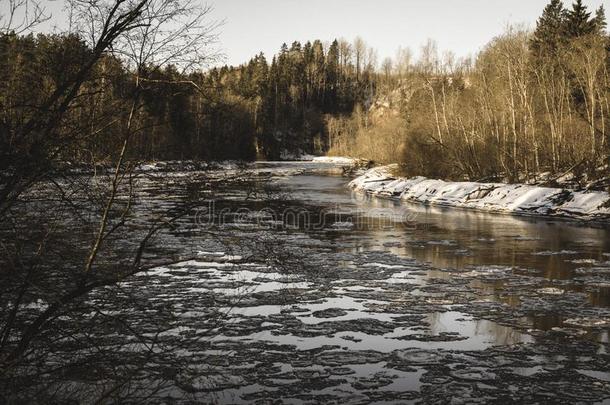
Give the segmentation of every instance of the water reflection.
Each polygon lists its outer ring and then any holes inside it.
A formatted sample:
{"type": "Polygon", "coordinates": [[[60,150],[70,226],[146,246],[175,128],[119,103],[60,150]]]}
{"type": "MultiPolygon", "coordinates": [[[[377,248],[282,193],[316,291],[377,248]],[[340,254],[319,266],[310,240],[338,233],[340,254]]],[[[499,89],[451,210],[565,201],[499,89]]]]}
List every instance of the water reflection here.
{"type": "MultiPolygon", "coordinates": [[[[439,268],[464,268],[470,266],[483,266],[496,265],[523,268],[537,271],[539,275],[549,280],[572,280],[575,276],[575,270],[589,263],[603,263],[609,261],[610,241],[610,229],[584,226],[574,222],[526,218],[453,209],[448,209],[409,204],[408,209],[414,214],[410,217],[417,223],[415,227],[397,222],[392,230],[371,226],[367,229],[368,224],[377,224],[368,217],[377,208],[404,210],[397,202],[373,198],[360,198],[344,201],[344,206],[352,208],[356,213],[353,220],[361,231],[361,238],[354,243],[357,251],[380,249],[402,256],[411,257],[439,268]]],[[[590,292],[590,302],[596,306],[610,306],[609,287],[602,285],[590,292]]],[[[342,195],[341,189],[337,189],[337,179],[330,183],[331,189],[342,195]]]]}
{"type": "MultiPolygon", "coordinates": [[[[288,204],[309,209],[305,222],[302,217],[290,224],[304,230],[313,223],[321,223],[325,229],[308,229],[322,237],[335,241],[340,246],[342,242],[349,242],[348,251],[355,253],[382,251],[428,263],[436,269],[466,269],[481,266],[504,266],[517,273],[522,272],[554,282],[560,282],[563,290],[588,293],[590,304],[600,307],[610,307],[610,286],[573,280],[580,275],[575,271],[585,266],[609,262],[610,258],[610,230],[604,227],[585,226],[576,222],[512,216],[438,207],[433,207],[368,197],[360,193],[346,192],[348,179],[330,174],[337,174],[336,168],[323,169],[323,174],[318,173],[319,165],[306,163],[288,164],[269,162],[257,166],[276,174],[285,170],[298,168],[301,175],[278,176],[276,183],[282,190],[287,190],[288,204]],[[406,219],[387,225],[388,211],[393,217],[406,219]],[[334,227],[333,221],[352,225],[349,227],[334,227]]],[[[522,304],[519,294],[507,293],[503,281],[472,279],[469,285],[487,299],[503,303],[515,308],[522,304]]],[[[545,330],[561,325],[561,320],[546,315],[540,319],[531,319],[534,328],[545,330]]],[[[509,342],[512,329],[500,329],[495,332],[498,342],[509,342]]],[[[451,277],[445,272],[431,270],[420,279],[451,277]]]]}
{"type": "MultiPolygon", "coordinates": [[[[336,204],[344,210],[351,210],[354,215],[350,220],[354,222],[358,231],[350,232],[349,238],[354,244],[354,251],[382,250],[428,263],[438,268],[464,268],[470,266],[500,265],[533,270],[549,280],[572,280],[575,276],[575,271],[588,261],[602,263],[610,260],[610,229],[604,226],[593,227],[575,222],[494,214],[457,209],[433,207],[368,197],[360,193],[346,193],[347,179],[335,176],[321,176],[310,174],[283,178],[279,183],[290,191],[294,199],[319,203],[336,204]],[[370,217],[377,215],[380,208],[395,211],[397,216],[404,216],[405,208],[409,213],[409,224],[396,223],[393,229],[381,229],[370,217]]],[[[610,306],[609,285],[588,288],[590,303],[595,306],[610,306]]],[[[502,296],[500,300],[516,303],[518,298],[502,296]]],[[[575,290],[579,288],[578,284],[567,287],[575,290]]]]}
{"type": "Polygon", "coordinates": [[[512,328],[498,324],[498,323],[485,320],[474,320],[470,317],[462,313],[458,312],[449,311],[441,313],[432,313],[426,316],[431,326],[430,330],[432,334],[438,334],[444,332],[450,332],[458,330],[467,337],[469,335],[468,350],[479,350],[491,343],[497,345],[513,345],[519,343],[528,342],[532,341],[531,337],[512,328]]]}

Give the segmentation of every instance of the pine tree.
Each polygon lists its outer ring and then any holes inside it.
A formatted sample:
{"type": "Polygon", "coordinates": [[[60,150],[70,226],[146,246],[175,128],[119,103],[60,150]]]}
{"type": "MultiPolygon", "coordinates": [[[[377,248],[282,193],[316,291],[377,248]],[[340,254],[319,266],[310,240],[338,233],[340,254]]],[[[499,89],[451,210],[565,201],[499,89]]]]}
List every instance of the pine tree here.
{"type": "Polygon", "coordinates": [[[601,35],[604,35],[607,27],[607,23],[605,14],[605,10],[603,5],[601,5],[597,10],[594,18],[593,21],[595,28],[595,32],[601,35]]]}
{"type": "Polygon", "coordinates": [[[325,110],[331,112],[336,112],[337,98],[338,93],[337,91],[339,80],[340,61],[339,54],[339,42],[335,39],[330,46],[326,55],[325,72],[325,91],[326,95],[325,100],[325,110]]]}
{"type": "Polygon", "coordinates": [[[286,43],[283,43],[280,50],[280,57],[283,56],[288,53],[288,47],[286,43]]]}
{"type": "Polygon", "coordinates": [[[266,58],[262,52],[255,58],[256,62],[255,69],[253,77],[255,89],[257,95],[262,97],[266,90],[268,78],[269,71],[269,67],[266,58]]]}
{"type": "Polygon", "coordinates": [[[313,83],[315,88],[316,96],[316,102],[319,107],[323,108],[324,101],[325,71],[325,61],[324,48],[320,40],[315,40],[312,45],[312,60],[311,62],[313,66],[313,83]]]}
{"type": "Polygon", "coordinates": [[[571,38],[575,38],[593,33],[595,30],[595,21],[590,19],[591,15],[586,6],[582,2],[582,0],[577,0],[572,6],[572,9],[567,12],[566,29],[566,35],[571,38]]]}
{"type": "Polygon", "coordinates": [[[540,18],[538,19],[536,28],[531,43],[531,49],[538,58],[549,54],[555,54],[564,40],[564,30],[567,16],[561,0],[552,0],[545,8],[540,18]]]}
{"type": "Polygon", "coordinates": [[[301,43],[298,41],[294,41],[291,46],[290,51],[293,52],[301,52],[302,48],[301,43]]]}

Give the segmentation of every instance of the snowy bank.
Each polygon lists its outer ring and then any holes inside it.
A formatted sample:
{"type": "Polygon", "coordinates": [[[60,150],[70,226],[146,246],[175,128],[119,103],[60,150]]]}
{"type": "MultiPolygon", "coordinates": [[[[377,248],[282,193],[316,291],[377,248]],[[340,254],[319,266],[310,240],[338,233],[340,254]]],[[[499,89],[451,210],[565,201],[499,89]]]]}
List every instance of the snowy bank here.
{"type": "Polygon", "coordinates": [[[349,184],[353,189],[381,197],[393,198],[419,203],[522,215],[561,217],[588,220],[610,221],[609,193],[600,191],[574,191],[561,188],[551,188],[520,184],[461,182],[448,182],[421,177],[407,178],[396,177],[392,173],[398,165],[390,165],[371,169],[355,179],[349,184]]]}
{"type": "Polygon", "coordinates": [[[347,165],[356,165],[364,161],[361,159],[346,157],[320,156],[318,157],[313,157],[312,162],[321,163],[327,163],[347,165]]]}

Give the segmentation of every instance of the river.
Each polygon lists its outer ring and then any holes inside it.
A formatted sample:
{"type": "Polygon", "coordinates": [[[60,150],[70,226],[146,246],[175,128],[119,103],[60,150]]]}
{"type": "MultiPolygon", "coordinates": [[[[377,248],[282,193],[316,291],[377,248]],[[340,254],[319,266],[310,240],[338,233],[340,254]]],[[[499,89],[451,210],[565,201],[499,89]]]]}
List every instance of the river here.
{"type": "MultiPolygon", "coordinates": [[[[206,195],[204,181],[197,198],[209,198],[208,204],[181,222],[159,245],[182,253],[185,260],[140,274],[124,283],[107,308],[123,313],[133,327],[147,332],[163,350],[142,372],[144,377],[129,387],[147,401],[170,403],[415,403],[602,402],[610,398],[610,229],[572,222],[518,217],[408,204],[368,197],[350,190],[339,166],[302,162],[259,162],[250,167],[248,176],[264,180],[228,186],[206,195]],[[160,334],[151,320],[163,308],[170,313],[160,334]],[[142,312],[115,300],[129,302],[135,295],[142,312]]],[[[185,180],[198,176],[194,173],[180,172],[145,180],[139,194],[141,207],[170,207],[185,196],[185,180]]],[[[104,306],[104,296],[95,298],[104,306]]]]}

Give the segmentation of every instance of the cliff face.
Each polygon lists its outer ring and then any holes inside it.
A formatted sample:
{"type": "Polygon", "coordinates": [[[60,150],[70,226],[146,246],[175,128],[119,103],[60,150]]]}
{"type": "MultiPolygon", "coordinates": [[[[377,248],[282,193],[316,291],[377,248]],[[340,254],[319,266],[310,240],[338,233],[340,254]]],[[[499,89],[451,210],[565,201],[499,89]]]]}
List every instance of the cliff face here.
{"type": "Polygon", "coordinates": [[[417,86],[411,82],[404,80],[400,84],[391,87],[387,86],[381,86],[377,93],[371,100],[368,109],[369,116],[373,123],[377,123],[389,117],[399,117],[407,108],[408,104],[417,90],[417,86]]]}

